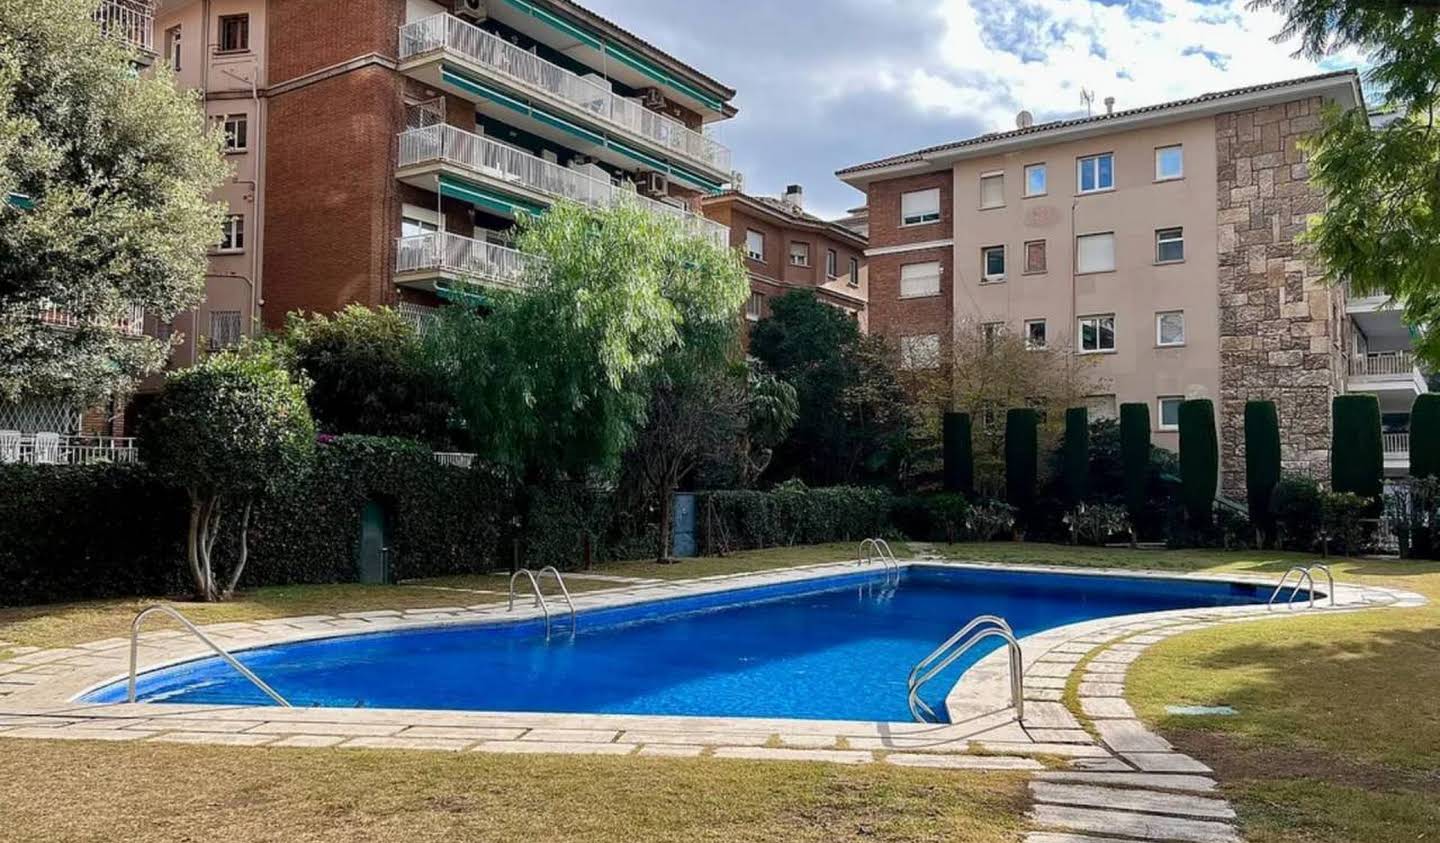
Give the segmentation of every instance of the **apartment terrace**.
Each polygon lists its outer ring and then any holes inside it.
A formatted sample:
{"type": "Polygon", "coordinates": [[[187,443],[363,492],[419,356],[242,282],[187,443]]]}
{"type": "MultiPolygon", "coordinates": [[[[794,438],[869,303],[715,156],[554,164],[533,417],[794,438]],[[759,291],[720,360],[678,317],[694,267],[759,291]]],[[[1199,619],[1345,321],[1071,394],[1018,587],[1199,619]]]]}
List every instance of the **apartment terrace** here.
{"type": "Polygon", "coordinates": [[[602,76],[582,77],[452,15],[439,14],[401,26],[399,44],[401,71],[435,86],[502,109],[505,118],[520,116],[534,122],[536,132],[563,139],[566,144],[586,153],[609,158],[618,163],[639,164],[693,182],[698,187],[710,189],[729,179],[732,158],[729,148],[669,117],[648,109],[638,100],[616,95],[602,76]],[[605,132],[618,130],[623,138],[647,148],[651,154],[569,122],[576,118],[605,132]],[[494,82],[513,94],[530,97],[557,110],[553,114],[483,85],[494,82]],[[676,156],[702,169],[701,178],[651,156],[676,156]]]}
{"type": "Polygon", "coordinates": [[[1399,391],[1416,395],[1429,391],[1424,376],[1417,364],[1414,354],[1408,351],[1387,351],[1351,355],[1348,366],[1349,385],[1353,391],[1370,392],[1399,391]]]}
{"type": "Polygon", "coordinates": [[[154,54],[154,15],[150,3],[139,0],[102,0],[93,15],[105,33],[117,35],[145,54],[154,54]]]}
{"type": "Polygon", "coordinates": [[[63,435],[52,432],[25,434],[18,431],[0,431],[0,464],[65,465],[84,465],[100,463],[131,463],[137,461],[135,438],[73,435],[63,435]]]}
{"type": "Polygon", "coordinates": [[[507,247],[447,232],[430,232],[423,234],[398,238],[396,250],[395,281],[397,285],[433,290],[443,288],[453,283],[492,285],[509,288],[518,287],[523,276],[525,257],[521,252],[507,247]]]}

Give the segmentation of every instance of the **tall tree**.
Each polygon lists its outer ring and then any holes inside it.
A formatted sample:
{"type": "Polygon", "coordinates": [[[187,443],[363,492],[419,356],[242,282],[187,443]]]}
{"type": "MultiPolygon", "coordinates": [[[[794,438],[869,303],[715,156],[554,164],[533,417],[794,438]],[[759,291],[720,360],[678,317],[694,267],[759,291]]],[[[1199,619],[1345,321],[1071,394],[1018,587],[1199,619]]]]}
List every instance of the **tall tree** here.
{"type": "Polygon", "coordinates": [[[0,197],[6,200],[0,211],[0,402],[39,394],[84,403],[127,388],[162,366],[170,350],[166,340],[128,336],[116,326],[136,308],[165,319],[194,306],[202,297],[208,247],[219,239],[224,206],[209,199],[226,174],[217,133],[207,129],[195,95],[178,91],[169,72],[135,73],[134,52],[118,37],[104,34],[93,18],[94,0],[0,0],[0,197]],[[74,327],[60,332],[44,326],[41,314],[61,312],[74,327]]]}
{"type": "Polygon", "coordinates": [[[1322,127],[1310,145],[1309,177],[1328,195],[1327,205],[1312,223],[1308,236],[1333,281],[1348,281],[1360,295],[1388,294],[1404,306],[1405,320],[1422,332],[1416,348],[1433,367],[1440,362],[1440,241],[1440,126],[1435,125],[1440,98],[1440,5],[1430,2],[1368,2],[1364,0],[1252,0],[1251,8],[1271,8],[1287,19],[1276,40],[1299,39],[1299,54],[1318,59],[1343,50],[1356,50],[1368,56],[1365,80],[1377,103],[1394,112],[1388,121],[1373,127],[1364,108],[1343,113],[1333,107],[1323,115],[1322,127]]]}

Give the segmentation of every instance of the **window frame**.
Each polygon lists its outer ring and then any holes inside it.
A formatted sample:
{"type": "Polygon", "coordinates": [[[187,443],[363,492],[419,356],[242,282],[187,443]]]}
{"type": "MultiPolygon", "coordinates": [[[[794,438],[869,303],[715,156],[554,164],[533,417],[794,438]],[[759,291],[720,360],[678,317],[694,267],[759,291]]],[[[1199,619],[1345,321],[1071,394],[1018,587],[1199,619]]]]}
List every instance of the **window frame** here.
{"type": "Polygon", "coordinates": [[[1155,243],[1154,264],[1161,265],[1184,263],[1186,259],[1184,229],[1181,225],[1163,228],[1155,229],[1155,243]],[[1164,258],[1161,252],[1162,244],[1174,244],[1179,243],[1180,253],[1179,258],[1164,258]],[[1169,237],[1162,236],[1174,232],[1179,236],[1169,237]]]}
{"type": "Polygon", "coordinates": [[[918,190],[902,192],[900,206],[900,224],[902,228],[934,224],[941,221],[943,213],[941,190],[937,187],[918,190]],[[934,211],[916,215],[912,218],[905,215],[905,197],[925,195],[931,193],[935,194],[934,211]]]}
{"type": "Polygon", "coordinates": [[[754,322],[758,322],[762,318],[765,298],[765,294],[752,289],[749,294],[745,307],[745,317],[747,321],[754,322]]]}
{"type": "Polygon", "coordinates": [[[1109,354],[1118,352],[1118,334],[1116,328],[1116,313],[1105,313],[1084,315],[1077,317],[1077,354],[1109,354]],[[1095,322],[1095,328],[1096,348],[1087,350],[1084,346],[1084,330],[1087,322],[1095,322]],[[1106,348],[1101,345],[1101,327],[1104,320],[1109,320],[1109,331],[1112,341],[1112,347],[1106,348]]]}
{"type": "Polygon", "coordinates": [[[223,224],[222,238],[215,251],[220,254],[236,254],[243,253],[246,249],[246,227],[245,214],[226,214],[223,224]],[[230,245],[224,245],[228,239],[230,245]]]}
{"type": "Polygon", "coordinates": [[[223,151],[227,153],[243,153],[249,151],[248,114],[242,112],[220,115],[219,119],[224,142],[223,151]],[[231,127],[232,123],[239,127],[244,127],[242,132],[231,133],[231,127]],[[243,134],[243,143],[232,143],[232,139],[243,134]]]}
{"type": "MultiPolygon", "coordinates": [[[[855,257],[851,257],[849,262],[850,266],[848,285],[858,287],[860,283],[859,273],[860,269],[860,263],[859,259],[855,257]]],[[[857,316],[858,319],[858,311],[857,316]]]]}
{"type": "Polygon", "coordinates": [[[1003,321],[982,322],[980,326],[983,340],[987,354],[993,352],[996,341],[1003,337],[1007,324],[1003,321]]]}
{"type": "Polygon", "coordinates": [[[826,253],[826,272],[827,278],[837,278],[839,272],[838,253],[836,249],[832,248],[827,248],[826,253]]]}
{"type": "Polygon", "coordinates": [[[1043,351],[1049,348],[1048,326],[1046,318],[1026,319],[1023,324],[1024,330],[1024,338],[1026,349],[1030,351],[1043,351]],[[1032,341],[1031,328],[1038,325],[1041,329],[1041,342],[1037,345],[1032,341]]]}
{"type": "Polygon", "coordinates": [[[1176,310],[1159,311],[1155,312],[1155,340],[1157,348],[1165,348],[1184,347],[1187,343],[1187,332],[1184,309],[1176,310]],[[1164,342],[1162,330],[1162,320],[1168,316],[1180,316],[1180,340],[1173,342],[1164,342]]]}
{"type": "Polygon", "coordinates": [[[1006,207],[1005,186],[1005,174],[1003,170],[982,172],[978,177],[978,210],[992,210],[1006,207]],[[997,204],[985,204],[985,190],[987,182],[992,182],[998,180],[999,185],[999,200],[997,204]]]}
{"type": "Polygon", "coordinates": [[[1156,397],[1156,430],[1163,432],[1174,432],[1179,430],[1179,406],[1187,399],[1182,395],[1162,395],[1156,397]],[[1176,420],[1174,424],[1166,424],[1164,416],[1164,407],[1167,402],[1176,402],[1176,420]]]}
{"type": "Polygon", "coordinates": [[[789,246],[788,259],[791,266],[806,268],[810,268],[810,243],[803,241],[790,241],[789,246]],[[796,250],[797,245],[803,248],[802,262],[796,262],[796,250]]]}
{"type": "Polygon", "coordinates": [[[239,310],[207,310],[208,318],[208,331],[206,337],[206,346],[208,351],[215,352],[237,345],[244,334],[244,324],[243,313],[239,310]],[[217,316],[229,320],[233,318],[235,332],[229,342],[219,342],[221,338],[217,336],[217,316]]]}
{"type": "Polygon", "coordinates": [[[1110,231],[1099,231],[1075,235],[1074,253],[1075,275],[1088,275],[1115,272],[1118,261],[1118,239],[1113,229],[1110,231]],[[1102,269],[1083,269],[1080,264],[1081,248],[1081,241],[1099,237],[1109,237],[1112,245],[1110,267],[1102,269]]]}
{"type": "Polygon", "coordinates": [[[237,54],[250,52],[250,15],[245,13],[219,15],[217,26],[217,54],[237,54]],[[230,24],[237,24],[241,26],[239,34],[243,42],[238,46],[225,46],[226,39],[229,34],[226,26],[230,24]]]}
{"type": "MultiPolygon", "coordinates": [[[[904,300],[935,297],[941,294],[943,271],[943,263],[939,261],[917,261],[902,264],[900,268],[899,291],[899,298],[904,300]],[[934,289],[927,288],[924,292],[906,292],[905,288],[906,276],[906,270],[912,267],[929,267],[934,266],[934,289]]],[[[928,274],[921,278],[930,278],[928,274]]]]}
{"type": "Polygon", "coordinates": [[[1048,273],[1048,240],[1044,238],[1025,241],[1023,245],[1024,253],[1024,264],[1022,270],[1022,275],[1039,275],[1048,273]],[[1038,269],[1032,268],[1030,263],[1031,247],[1037,243],[1040,247],[1041,264],[1038,269]]]}
{"type": "Polygon", "coordinates": [[[766,237],[764,232],[747,227],[746,231],[745,252],[747,259],[755,261],[759,263],[766,263],[765,256],[766,237]],[[751,248],[751,234],[759,238],[759,248],[758,253],[751,248]]]}
{"type": "Polygon", "coordinates": [[[1008,271],[1008,258],[1006,246],[1002,244],[981,246],[981,284],[995,284],[1005,282],[1008,271]],[[989,269],[989,254],[997,249],[1000,253],[1002,270],[998,275],[990,274],[989,269]]]}
{"type": "Polygon", "coordinates": [[[1161,182],[1180,180],[1184,178],[1184,161],[1183,144],[1170,144],[1170,145],[1155,147],[1154,154],[1154,181],[1161,182]],[[1161,154],[1170,150],[1179,150],[1179,172],[1173,175],[1164,175],[1161,171],[1161,154]]]}
{"type": "Polygon", "coordinates": [[[1109,151],[1076,157],[1076,195],[1084,195],[1114,191],[1116,177],[1114,155],[1114,151],[1109,151]],[[1083,173],[1085,162],[1095,161],[1095,187],[1087,190],[1083,188],[1083,173]],[[1099,161],[1103,158],[1110,158],[1110,184],[1106,186],[1100,186],[1100,172],[1099,161]]]}
{"type": "Polygon", "coordinates": [[[166,29],[164,33],[165,43],[165,59],[174,73],[182,71],[183,37],[183,24],[177,24],[166,29]]]}
{"type": "Polygon", "coordinates": [[[1038,162],[1023,166],[1022,174],[1022,198],[1032,198],[1048,195],[1048,162],[1038,162]],[[1030,192],[1030,173],[1037,168],[1042,175],[1043,189],[1038,192],[1030,192]]]}

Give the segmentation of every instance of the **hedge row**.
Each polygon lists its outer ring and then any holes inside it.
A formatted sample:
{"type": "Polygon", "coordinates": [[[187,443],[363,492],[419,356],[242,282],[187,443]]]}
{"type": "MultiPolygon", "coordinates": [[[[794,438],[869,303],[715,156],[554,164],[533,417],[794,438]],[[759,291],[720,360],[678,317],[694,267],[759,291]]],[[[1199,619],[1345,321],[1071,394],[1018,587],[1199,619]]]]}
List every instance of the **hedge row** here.
{"type": "Polygon", "coordinates": [[[783,487],[773,491],[719,491],[702,493],[697,502],[697,531],[701,552],[711,552],[723,546],[736,550],[842,541],[859,541],[867,537],[882,536],[890,532],[890,512],[894,497],[887,491],[875,488],[838,486],[812,489],[788,489],[783,487]]]}

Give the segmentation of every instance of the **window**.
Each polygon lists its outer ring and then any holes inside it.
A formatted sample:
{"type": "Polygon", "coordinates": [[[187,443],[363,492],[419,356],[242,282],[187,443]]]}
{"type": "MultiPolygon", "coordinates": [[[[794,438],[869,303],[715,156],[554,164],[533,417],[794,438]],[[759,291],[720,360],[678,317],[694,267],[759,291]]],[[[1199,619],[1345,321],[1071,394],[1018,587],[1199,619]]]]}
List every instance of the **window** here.
{"type": "Polygon", "coordinates": [[[1025,242],[1025,261],[1024,272],[1028,274],[1045,273],[1047,269],[1046,240],[1036,240],[1025,242]]]}
{"type": "Polygon", "coordinates": [[[165,60],[172,70],[177,72],[181,70],[182,27],[175,26],[166,30],[164,34],[164,50],[165,60]]]}
{"type": "Polygon", "coordinates": [[[826,273],[828,277],[833,278],[838,277],[838,258],[836,250],[832,249],[827,249],[826,258],[826,273]]]}
{"type": "Polygon", "coordinates": [[[852,286],[858,286],[860,282],[859,278],[860,270],[859,259],[852,257],[849,262],[850,267],[849,274],[849,284],[852,286]]]}
{"type": "Polygon", "coordinates": [[[1028,320],[1024,323],[1026,348],[1030,350],[1043,350],[1048,347],[1047,324],[1045,319],[1037,319],[1035,320],[1028,320]]]}
{"type": "Polygon", "coordinates": [[[940,345],[938,333],[913,336],[902,336],[900,340],[900,367],[905,370],[929,369],[938,368],[940,363],[940,345]]]}
{"type": "Polygon", "coordinates": [[[940,290],[941,266],[940,262],[928,262],[901,265],[900,298],[908,298],[939,295],[940,290]]]}
{"type": "Polygon", "coordinates": [[[1156,341],[1158,346],[1181,346],[1185,344],[1185,328],[1183,311],[1173,311],[1156,313],[1156,341]]]}
{"type": "Polygon", "coordinates": [[[244,13],[239,15],[225,15],[220,17],[219,24],[219,52],[234,52],[245,51],[249,49],[249,15],[244,13]]]}
{"type": "Polygon", "coordinates": [[[1024,196],[1031,197],[1044,195],[1048,192],[1047,181],[1047,169],[1045,163],[1026,165],[1024,169],[1024,196]]]}
{"type": "Polygon", "coordinates": [[[1080,274],[1111,271],[1115,270],[1115,237],[1112,232],[1077,236],[1076,249],[1076,272],[1080,274]]]}
{"type": "Polygon", "coordinates": [[[747,230],[746,235],[746,253],[749,258],[757,261],[764,262],[764,249],[765,239],[763,233],[753,230],[747,230]]]}
{"type": "Polygon", "coordinates": [[[1115,318],[1114,314],[1083,317],[1079,318],[1080,353],[1088,353],[1108,352],[1116,350],[1115,323],[1115,318]]]}
{"type": "Polygon", "coordinates": [[[789,250],[789,255],[790,263],[795,266],[805,267],[809,267],[809,244],[798,242],[791,242],[789,250]]]}
{"type": "Polygon", "coordinates": [[[752,291],[747,301],[746,308],[746,318],[750,321],[757,321],[762,317],[764,304],[764,295],[760,293],[752,291]]]}
{"type": "Polygon", "coordinates": [[[1161,396],[1157,399],[1159,427],[1160,430],[1179,430],[1179,413],[1181,404],[1185,400],[1183,396],[1161,396]]]}
{"type": "Polygon", "coordinates": [[[1156,263],[1163,263],[1180,262],[1184,260],[1184,241],[1182,228],[1167,228],[1156,230],[1156,263]]]}
{"type": "Polygon", "coordinates": [[[1113,153],[1097,155],[1079,158],[1077,162],[1077,179],[1078,193],[1087,193],[1114,189],[1113,153]]]}
{"type": "Polygon", "coordinates": [[[989,283],[1003,281],[1005,274],[1005,246],[990,246],[982,248],[982,283],[989,283]]]}
{"type": "Polygon", "coordinates": [[[1175,145],[1155,149],[1155,179],[1159,181],[1183,178],[1183,149],[1181,145],[1175,145]]]}
{"type": "Polygon", "coordinates": [[[985,349],[987,353],[994,351],[997,342],[1003,334],[1005,326],[1003,322],[990,322],[981,324],[981,328],[985,349]]]}
{"type": "Polygon", "coordinates": [[[1114,419],[1118,416],[1116,395],[1112,394],[1101,394],[1099,395],[1087,396],[1085,400],[1091,421],[1103,419],[1114,419]]]}
{"type": "Polygon", "coordinates": [[[940,219],[940,192],[938,188],[906,193],[902,194],[902,225],[915,225],[935,222],[940,219]]]}
{"type": "Polygon", "coordinates": [[[245,244],[244,215],[228,215],[223,222],[222,237],[219,247],[219,251],[230,252],[243,251],[245,244]]]}
{"type": "Polygon", "coordinates": [[[980,176],[980,209],[1003,207],[1005,203],[1004,190],[1004,178],[1003,173],[991,173],[980,176]]]}
{"type": "Polygon", "coordinates": [[[418,236],[439,231],[439,213],[433,210],[406,204],[402,208],[402,222],[401,237],[408,237],[418,236]]]}
{"type": "Polygon", "coordinates": [[[248,147],[248,117],[244,114],[235,114],[222,117],[222,127],[224,135],[224,150],[231,152],[245,151],[248,147]]]}
{"type": "Polygon", "coordinates": [[[210,311],[209,318],[208,346],[210,350],[217,350],[229,347],[238,343],[241,337],[241,314],[239,310],[233,311],[210,311]]]}

